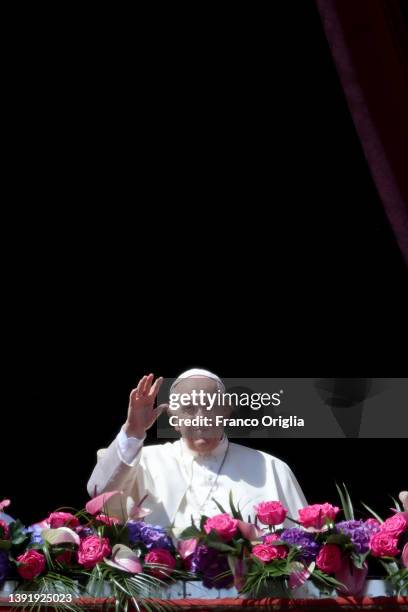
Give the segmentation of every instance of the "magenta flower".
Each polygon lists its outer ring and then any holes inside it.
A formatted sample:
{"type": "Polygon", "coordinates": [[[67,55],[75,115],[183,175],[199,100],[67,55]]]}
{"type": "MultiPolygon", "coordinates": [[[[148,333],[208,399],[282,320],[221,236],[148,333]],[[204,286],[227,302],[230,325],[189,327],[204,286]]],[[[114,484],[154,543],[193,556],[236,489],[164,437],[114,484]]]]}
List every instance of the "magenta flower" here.
{"type": "Polygon", "coordinates": [[[392,536],[392,534],[382,530],[380,530],[371,537],[370,544],[371,552],[373,556],[378,557],[393,557],[399,554],[398,543],[398,539],[392,536]]]}
{"type": "Polygon", "coordinates": [[[406,544],[405,545],[402,554],[402,562],[405,567],[408,568],[408,543],[406,544]]]}
{"type": "Polygon", "coordinates": [[[381,526],[381,531],[384,531],[397,538],[408,528],[408,522],[407,513],[398,513],[393,516],[384,521],[384,522],[381,526]]]}
{"type": "Polygon", "coordinates": [[[323,504],[317,504],[308,506],[299,510],[299,522],[306,528],[311,528],[320,530],[325,526],[327,521],[333,522],[335,519],[337,514],[340,510],[339,508],[328,503],[323,504]]]}
{"type": "Polygon", "coordinates": [[[164,549],[156,548],[148,552],[145,557],[145,564],[156,564],[164,567],[163,568],[157,567],[150,567],[149,572],[154,576],[162,579],[168,577],[176,566],[176,561],[172,554],[168,550],[164,549]]]}
{"type": "Polygon", "coordinates": [[[208,535],[213,529],[221,539],[227,542],[231,540],[236,534],[238,530],[238,520],[233,518],[227,513],[223,513],[207,519],[204,525],[204,530],[208,535]]]}
{"type": "Polygon", "coordinates": [[[79,527],[80,523],[77,517],[70,513],[64,512],[52,512],[46,520],[49,524],[51,528],[59,528],[64,526],[72,528],[79,527]]]}
{"type": "Polygon", "coordinates": [[[23,579],[28,580],[32,580],[43,572],[46,566],[46,561],[44,555],[33,549],[32,549],[17,557],[17,560],[20,564],[17,568],[18,573],[23,579]]]}
{"type": "Polygon", "coordinates": [[[93,567],[103,560],[105,556],[110,555],[111,549],[108,538],[100,538],[94,535],[83,538],[80,542],[77,555],[78,563],[88,569],[93,567]]]}
{"type": "Polygon", "coordinates": [[[287,509],[278,501],[268,501],[259,503],[255,508],[259,521],[264,524],[269,525],[277,525],[281,524],[285,520],[287,513],[287,509]]]}
{"type": "Polygon", "coordinates": [[[0,539],[4,539],[5,540],[9,539],[10,536],[8,524],[3,520],[0,519],[0,539]]]}

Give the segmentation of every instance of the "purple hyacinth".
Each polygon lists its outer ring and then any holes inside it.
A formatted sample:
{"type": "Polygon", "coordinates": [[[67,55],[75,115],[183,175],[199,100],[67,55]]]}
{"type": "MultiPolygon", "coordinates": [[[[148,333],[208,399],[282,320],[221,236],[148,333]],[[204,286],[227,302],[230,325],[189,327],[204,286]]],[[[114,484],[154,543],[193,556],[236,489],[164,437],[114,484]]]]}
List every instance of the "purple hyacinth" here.
{"type": "Polygon", "coordinates": [[[7,577],[9,573],[10,567],[10,565],[8,555],[5,551],[1,550],[0,551],[0,583],[2,583],[7,577]]]}
{"type": "Polygon", "coordinates": [[[353,545],[356,552],[362,554],[366,553],[369,549],[370,539],[373,533],[377,530],[375,526],[368,524],[361,520],[350,520],[348,521],[342,521],[336,525],[337,530],[350,537],[351,542],[353,545]]]}
{"type": "Polygon", "coordinates": [[[30,545],[38,544],[39,545],[43,545],[44,541],[41,535],[41,533],[45,527],[34,524],[24,530],[25,533],[31,535],[30,545]]]}
{"type": "Polygon", "coordinates": [[[200,574],[203,584],[207,588],[226,588],[232,585],[233,579],[232,574],[219,578],[218,575],[230,570],[227,557],[213,548],[203,545],[198,545],[191,559],[191,572],[200,574]]]}
{"type": "Polygon", "coordinates": [[[76,532],[79,536],[81,539],[87,537],[91,535],[94,535],[94,531],[91,528],[87,527],[80,525],[82,526],[80,526],[76,528],[76,532]]]}
{"type": "Polygon", "coordinates": [[[142,540],[141,532],[143,528],[143,527],[147,524],[142,521],[128,521],[127,525],[128,531],[129,541],[131,544],[135,544],[137,542],[141,542],[142,540]]]}
{"type": "Polygon", "coordinates": [[[169,550],[173,549],[172,541],[163,528],[159,526],[153,526],[140,521],[128,521],[128,528],[129,540],[132,545],[139,541],[143,543],[149,551],[150,550],[156,548],[161,548],[169,550]]]}
{"type": "Polygon", "coordinates": [[[289,545],[301,547],[301,550],[299,554],[299,559],[309,562],[315,560],[320,549],[320,544],[316,542],[314,534],[298,528],[290,528],[283,531],[280,535],[280,539],[288,543],[289,545]]]}

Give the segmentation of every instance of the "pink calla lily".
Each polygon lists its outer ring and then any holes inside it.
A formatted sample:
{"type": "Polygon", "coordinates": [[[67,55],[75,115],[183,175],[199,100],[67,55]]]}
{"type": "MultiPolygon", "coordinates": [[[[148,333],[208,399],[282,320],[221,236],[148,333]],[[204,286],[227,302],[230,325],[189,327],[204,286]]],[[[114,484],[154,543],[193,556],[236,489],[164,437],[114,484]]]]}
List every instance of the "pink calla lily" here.
{"type": "Polygon", "coordinates": [[[187,558],[192,555],[195,551],[197,547],[198,543],[196,539],[195,538],[191,538],[189,539],[180,541],[178,544],[178,551],[180,555],[183,560],[187,558]]]}
{"type": "Polygon", "coordinates": [[[51,545],[60,544],[65,544],[67,543],[79,545],[80,543],[80,538],[78,534],[71,529],[67,527],[59,527],[61,528],[53,529],[47,528],[42,530],[41,537],[51,545]]]}
{"type": "Polygon", "coordinates": [[[233,555],[228,555],[228,560],[229,566],[233,575],[234,581],[234,585],[237,590],[241,590],[245,584],[246,564],[244,560],[231,556],[233,555]]]}
{"type": "Polygon", "coordinates": [[[151,514],[152,510],[146,507],[141,506],[147,497],[146,495],[137,503],[130,497],[128,497],[127,502],[127,513],[130,520],[140,520],[151,514]]]}
{"type": "Polygon", "coordinates": [[[315,562],[313,562],[308,566],[298,561],[296,561],[292,563],[291,562],[290,567],[289,588],[294,589],[299,587],[303,585],[308,579],[312,573],[315,567],[315,562]]]}
{"type": "Polygon", "coordinates": [[[344,588],[338,586],[337,590],[339,593],[351,596],[357,596],[361,595],[364,588],[366,577],[367,577],[368,569],[366,565],[362,568],[357,568],[347,556],[342,561],[341,567],[335,574],[335,578],[344,585],[344,588]]]}
{"type": "Polygon", "coordinates": [[[130,573],[142,573],[142,565],[136,553],[126,546],[122,544],[116,544],[112,550],[112,556],[110,559],[104,558],[104,562],[111,567],[130,573]]]}
{"type": "Polygon", "coordinates": [[[240,531],[243,537],[251,541],[259,539],[263,534],[263,530],[253,523],[251,523],[239,520],[238,525],[240,531]]]}
{"type": "Polygon", "coordinates": [[[405,545],[402,554],[402,562],[405,567],[408,568],[408,543],[406,544],[405,545]]]}
{"type": "Polygon", "coordinates": [[[121,491],[113,491],[107,492],[102,494],[95,497],[86,504],[85,508],[88,513],[94,515],[99,514],[103,510],[104,506],[109,499],[116,495],[121,494],[121,491]]]}
{"type": "Polygon", "coordinates": [[[399,498],[402,504],[405,511],[408,512],[408,491],[403,491],[399,494],[399,498]]]}
{"type": "Polygon", "coordinates": [[[4,508],[8,507],[11,503],[12,502],[8,499],[4,499],[1,503],[0,501],[0,512],[2,512],[4,508]]]}

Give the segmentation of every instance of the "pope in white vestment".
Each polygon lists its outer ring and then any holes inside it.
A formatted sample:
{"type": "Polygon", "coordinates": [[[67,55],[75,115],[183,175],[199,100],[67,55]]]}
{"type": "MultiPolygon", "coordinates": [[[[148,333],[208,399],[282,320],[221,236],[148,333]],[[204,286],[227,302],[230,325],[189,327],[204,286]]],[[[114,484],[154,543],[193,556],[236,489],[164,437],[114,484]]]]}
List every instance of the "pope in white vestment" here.
{"type": "MultiPolygon", "coordinates": [[[[179,427],[181,438],[174,442],[144,446],[145,431],[153,424],[165,405],[154,408],[154,403],[162,379],[157,379],[153,384],[153,374],[143,378],[131,393],[127,421],[109,447],[97,451],[97,462],[88,484],[88,493],[92,496],[117,489],[123,492],[125,501],[118,495],[107,502],[108,513],[126,520],[131,507],[147,495],[144,505],[152,511],[147,518],[148,522],[166,527],[172,525],[177,531],[191,524],[191,517],[197,519],[202,515],[211,516],[220,513],[214,499],[229,512],[229,496],[232,491],[234,503],[241,509],[244,520],[255,519],[254,505],[262,501],[280,501],[288,510],[288,516],[297,519],[299,510],[307,504],[300,486],[288,465],[274,456],[228,441],[221,427],[209,436],[205,427],[191,434],[191,428],[179,427]]],[[[209,371],[195,369],[183,373],[173,384],[172,389],[178,385],[180,391],[197,387],[216,390],[223,387],[222,381],[209,371]]],[[[287,518],[284,526],[295,526],[287,518]]]]}

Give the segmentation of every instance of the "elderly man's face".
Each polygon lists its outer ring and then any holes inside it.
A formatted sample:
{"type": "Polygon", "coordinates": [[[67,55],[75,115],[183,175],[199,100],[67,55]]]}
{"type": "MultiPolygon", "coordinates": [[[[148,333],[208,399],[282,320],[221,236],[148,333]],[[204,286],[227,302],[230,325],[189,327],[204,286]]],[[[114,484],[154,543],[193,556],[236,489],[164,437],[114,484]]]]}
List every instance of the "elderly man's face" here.
{"type": "Polygon", "coordinates": [[[218,399],[222,394],[217,381],[204,377],[191,377],[189,378],[180,380],[173,389],[173,393],[178,395],[180,399],[183,394],[186,400],[189,396],[190,401],[188,405],[182,405],[176,410],[170,410],[168,413],[179,416],[179,425],[175,427],[181,434],[190,448],[201,453],[207,453],[212,451],[219,443],[223,435],[224,429],[222,425],[215,425],[215,418],[217,415],[228,417],[232,409],[228,406],[223,406],[221,402],[217,401],[213,404],[214,399],[218,399]],[[202,416],[199,423],[194,425],[186,425],[184,420],[197,418],[202,416]],[[203,423],[204,417],[207,417],[207,424],[203,423]]]}

